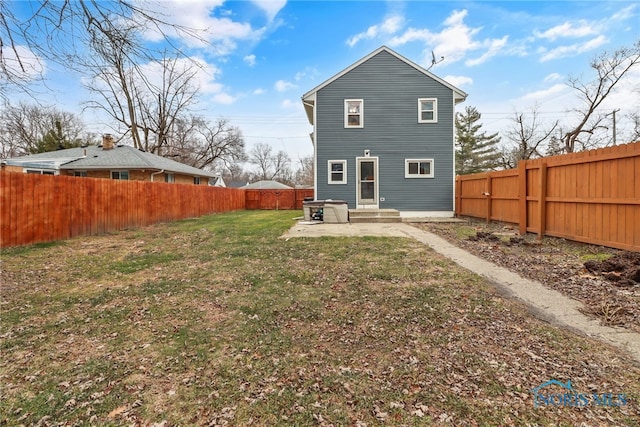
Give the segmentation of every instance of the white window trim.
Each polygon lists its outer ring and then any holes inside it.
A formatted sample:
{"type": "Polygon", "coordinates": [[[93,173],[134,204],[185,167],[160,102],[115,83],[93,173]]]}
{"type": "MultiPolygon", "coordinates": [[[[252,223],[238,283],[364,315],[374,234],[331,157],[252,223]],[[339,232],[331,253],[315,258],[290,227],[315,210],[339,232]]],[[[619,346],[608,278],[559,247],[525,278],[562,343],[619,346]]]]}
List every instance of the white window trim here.
{"type": "Polygon", "coordinates": [[[364,128],[364,99],[344,99],[344,128],[364,128]],[[348,111],[348,102],[360,102],[360,111],[359,115],[360,117],[360,123],[358,126],[348,125],[348,119],[349,114],[348,111]]]}
{"type": "MultiPolygon", "coordinates": [[[[434,178],[435,174],[434,167],[434,159],[405,159],[405,178],[434,178]],[[430,169],[431,174],[409,174],[409,163],[420,163],[422,162],[427,162],[431,164],[430,169]]],[[[419,166],[418,169],[419,171],[419,166]]]]}
{"type": "Polygon", "coordinates": [[[347,184],[347,161],[345,160],[328,160],[328,174],[327,178],[328,182],[329,185],[342,184],[347,184]],[[331,179],[332,177],[332,172],[331,165],[335,163],[339,163],[343,165],[343,172],[342,170],[343,177],[342,181],[335,181],[331,179]]]}
{"type": "Polygon", "coordinates": [[[54,170],[46,169],[28,168],[24,168],[23,171],[24,173],[29,174],[51,175],[59,175],[59,172],[54,170]]]}
{"type": "Polygon", "coordinates": [[[437,98],[419,98],[418,101],[418,123],[437,123],[438,121],[438,113],[437,98]],[[424,101],[429,101],[433,102],[434,108],[433,112],[434,116],[432,120],[423,120],[422,117],[422,112],[423,112],[421,108],[424,101]]]}

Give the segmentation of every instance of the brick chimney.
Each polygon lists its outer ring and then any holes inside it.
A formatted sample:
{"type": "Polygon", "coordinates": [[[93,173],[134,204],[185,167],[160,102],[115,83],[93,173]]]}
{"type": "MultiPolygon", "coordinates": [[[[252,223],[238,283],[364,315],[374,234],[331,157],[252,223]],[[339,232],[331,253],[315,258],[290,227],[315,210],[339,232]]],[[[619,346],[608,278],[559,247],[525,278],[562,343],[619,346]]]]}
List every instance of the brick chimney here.
{"type": "Polygon", "coordinates": [[[105,150],[110,150],[114,148],[114,139],[112,135],[110,134],[104,134],[103,136],[102,149],[105,150]]]}

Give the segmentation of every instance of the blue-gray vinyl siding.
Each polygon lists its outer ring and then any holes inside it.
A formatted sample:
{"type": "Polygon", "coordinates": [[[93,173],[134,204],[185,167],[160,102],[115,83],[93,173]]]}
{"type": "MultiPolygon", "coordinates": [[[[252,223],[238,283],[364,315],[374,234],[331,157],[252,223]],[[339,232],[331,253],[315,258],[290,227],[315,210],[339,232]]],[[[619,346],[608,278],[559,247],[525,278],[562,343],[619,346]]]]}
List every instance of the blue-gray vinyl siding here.
{"type": "Polygon", "coordinates": [[[370,156],[379,158],[379,198],[385,199],[379,202],[379,208],[392,208],[404,211],[453,211],[454,153],[453,132],[454,103],[452,90],[386,52],[381,52],[319,90],[316,96],[317,199],[339,199],[347,201],[350,208],[356,208],[356,157],[362,157],[364,150],[370,150],[370,156]],[[354,129],[344,128],[344,99],[364,99],[364,128],[354,129]],[[434,159],[435,178],[405,178],[405,159],[434,159]],[[418,123],[418,98],[437,98],[438,123],[418,123]],[[347,184],[328,184],[327,167],[329,160],[347,160],[347,184]]]}

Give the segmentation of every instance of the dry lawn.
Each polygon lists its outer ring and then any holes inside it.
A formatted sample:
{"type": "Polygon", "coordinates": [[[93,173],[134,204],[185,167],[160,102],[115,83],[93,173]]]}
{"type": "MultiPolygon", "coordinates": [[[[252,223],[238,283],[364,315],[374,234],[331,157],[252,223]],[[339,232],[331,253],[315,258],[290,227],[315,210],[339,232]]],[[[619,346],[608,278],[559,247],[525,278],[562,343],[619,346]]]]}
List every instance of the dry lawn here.
{"type": "MultiPolygon", "coordinates": [[[[0,425],[265,425],[394,425],[586,425],[639,425],[640,368],[619,350],[549,325],[531,316],[525,308],[502,297],[486,282],[415,241],[402,238],[360,238],[278,239],[299,212],[254,211],[217,215],[103,236],[2,251],[0,395],[0,425]],[[532,389],[551,379],[571,383],[575,391],[586,396],[586,406],[535,405],[532,389]],[[598,405],[593,397],[610,393],[607,405],[598,405]]],[[[566,390],[554,385],[543,389],[547,395],[564,396],[566,390]]]]}

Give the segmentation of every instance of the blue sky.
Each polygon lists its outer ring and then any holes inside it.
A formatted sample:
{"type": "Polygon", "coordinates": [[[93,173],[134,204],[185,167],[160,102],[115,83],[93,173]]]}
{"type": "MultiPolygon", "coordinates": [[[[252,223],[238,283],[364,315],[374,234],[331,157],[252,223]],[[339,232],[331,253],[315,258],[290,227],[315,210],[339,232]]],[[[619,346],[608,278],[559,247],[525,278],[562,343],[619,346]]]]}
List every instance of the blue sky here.
{"type": "MultiPolygon", "coordinates": [[[[565,85],[569,75],[593,79],[588,63],[596,54],[632,44],[640,38],[640,4],[632,1],[334,1],[229,1],[215,0],[181,1],[160,1],[158,6],[175,22],[197,28],[207,28],[205,36],[212,44],[208,46],[186,39],[176,40],[187,53],[207,65],[200,76],[201,98],[197,113],[214,120],[222,116],[243,130],[248,149],[256,143],[268,143],[278,150],[286,150],[293,160],[313,153],[309,135],[311,131],[300,101],[301,95],[384,44],[417,64],[429,67],[433,50],[437,58],[445,58],[430,71],[470,94],[467,101],[458,106],[459,111],[470,105],[481,111],[484,128],[491,132],[502,131],[515,111],[527,111],[536,105],[544,120],[560,118],[570,126],[572,115],[566,111],[576,104],[576,93],[565,85]]],[[[79,87],[77,78],[72,78],[55,64],[47,64],[50,92],[44,94],[43,100],[70,111],[79,111],[81,101],[89,97],[79,87]]],[[[624,131],[624,115],[640,109],[640,70],[634,71],[604,108],[619,108],[619,139],[624,131]]],[[[103,132],[99,117],[85,116],[85,122],[98,132],[103,132]]],[[[157,36],[150,33],[146,35],[151,44],[157,36]]]]}

